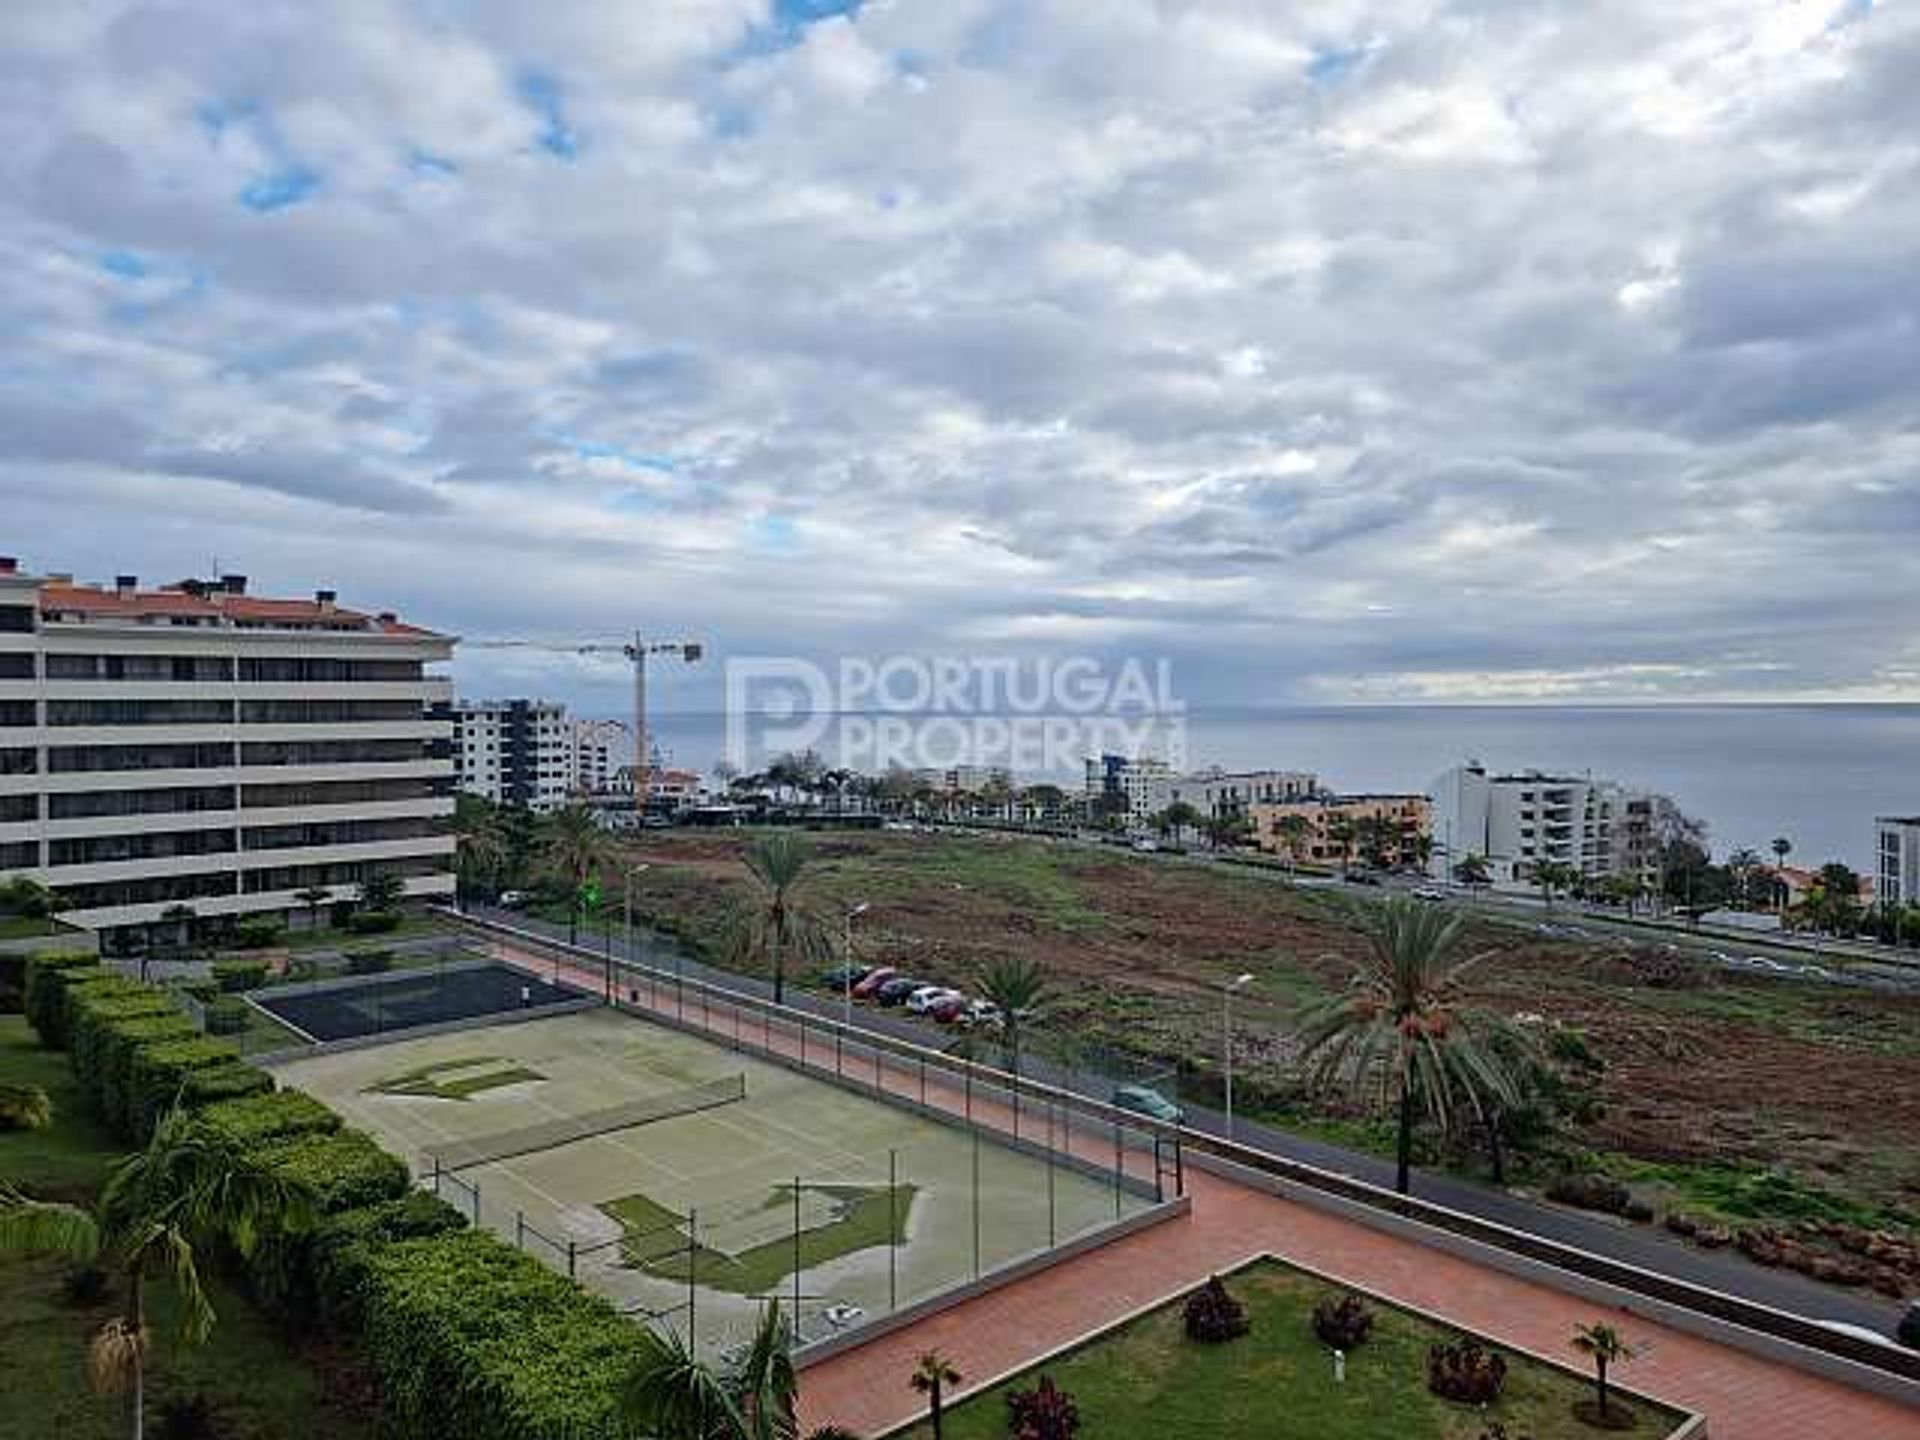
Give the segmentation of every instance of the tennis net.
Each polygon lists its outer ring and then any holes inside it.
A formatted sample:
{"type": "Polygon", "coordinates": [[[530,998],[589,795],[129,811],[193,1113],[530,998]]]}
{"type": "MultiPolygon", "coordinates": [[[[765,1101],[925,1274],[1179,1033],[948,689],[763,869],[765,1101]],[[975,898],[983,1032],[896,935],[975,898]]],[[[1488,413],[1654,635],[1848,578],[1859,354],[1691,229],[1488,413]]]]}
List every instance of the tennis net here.
{"type": "Polygon", "coordinates": [[[428,1148],[427,1155],[441,1172],[458,1170],[561,1146],[602,1134],[631,1128],[744,1100],[746,1096],[746,1075],[737,1074],[607,1107],[450,1142],[428,1148]]]}

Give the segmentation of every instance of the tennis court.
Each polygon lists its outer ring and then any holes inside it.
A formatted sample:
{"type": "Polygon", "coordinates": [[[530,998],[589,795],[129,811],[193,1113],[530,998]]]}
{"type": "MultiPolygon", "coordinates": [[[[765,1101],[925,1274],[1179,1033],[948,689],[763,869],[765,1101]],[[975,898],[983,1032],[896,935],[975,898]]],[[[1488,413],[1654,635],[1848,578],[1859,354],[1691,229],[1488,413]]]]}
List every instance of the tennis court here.
{"type": "Polygon", "coordinates": [[[273,1067],[281,1082],[313,1092],[438,1183],[442,1196],[627,1308],[692,1336],[705,1353],[722,1353],[749,1332],[763,1297],[775,1293],[797,1308],[802,1339],[820,1339],[1146,1208],[1149,1197],[1040,1149],[1024,1151],[666,1026],[603,1008],[294,1059],[273,1067]]]}
{"type": "Polygon", "coordinates": [[[473,959],[427,968],[280,986],[253,992],[250,998],[261,1010],[313,1041],[332,1042],[578,1001],[583,993],[497,962],[473,959]]]}

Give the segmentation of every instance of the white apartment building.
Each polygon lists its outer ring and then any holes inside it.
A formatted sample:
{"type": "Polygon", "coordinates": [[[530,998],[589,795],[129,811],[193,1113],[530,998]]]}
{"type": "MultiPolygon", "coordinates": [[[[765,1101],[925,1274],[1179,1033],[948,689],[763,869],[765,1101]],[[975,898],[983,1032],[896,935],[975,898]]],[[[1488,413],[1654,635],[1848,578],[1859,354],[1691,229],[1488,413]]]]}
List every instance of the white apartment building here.
{"type": "Polygon", "coordinates": [[[913,772],[914,778],[936,792],[944,794],[973,794],[998,787],[1009,790],[1013,788],[1011,771],[1007,767],[961,764],[950,767],[923,768],[913,772]]]}
{"type": "Polygon", "coordinates": [[[1511,886],[1531,885],[1535,866],[1543,862],[1566,864],[1588,877],[1652,873],[1653,825],[1659,797],[1608,780],[1531,771],[1493,775],[1476,762],[1450,769],[1435,780],[1428,793],[1433,805],[1433,873],[1445,877],[1470,854],[1484,859],[1493,884],[1511,886]]]}
{"type": "Polygon", "coordinates": [[[1168,804],[1167,795],[1174,773],[1169,763],[1155,757],[1131,757],[1113,754],[1085,759],[1085,791],[1090,815],[1119,814],[1131,825],[1145,825],[1168,804]]]}
{"type": "Polygon", "coordinates": [[[627,729],[621,722],[610,720],[580,720],[574,725],[574,788],[583,795],[597,795],[612,792],[618,786],[627,729]]]}
{"type": "Polygon", "coordinates": [[[460,701],[453,706],[455,775],[459,789],[499,804],[523,807],[540,814],[564,807],[576,787],[575,726],[565,707],[559,703],[525,699],[460,701]]]}
{"type": "Polygon", "coordinates": [[[316,887],[347,900],[371,873],[397,874],[409,896],[445,896],[454,891],[450,683],[425,667],[450,659],[454,638],[339,605],[332,590],[294,601],[252,597],[239,574],[142,591],[135,576],[121,575],[112,586],[75,585],[69,576],[24,574],[13,559],[0,558],[0,876],[24,875],[53,887],[68,904],[64,919],[108,933],[155,923],[171,905],[190,905],[202,918],[305,910],[297,892],[316,887]]]}
{"type": "Polygon", "coordinates": [[[1321,792],[1318,776],[1309,772],[1275,770],[1231,772],[1215,767],[1206,770],[1178,776],[1167,780],[1160,811],[1175,803],[1185,803],[1205,818],[1222,819],[1245,817],[1251,804],[1288,804],[1308,800],[1321,792]]]}
{"type": "Polygon", "coordinates": [[[1891,906],[1920,904],[1920,817],[1876,817],[1876,902],[1891,906]]]}

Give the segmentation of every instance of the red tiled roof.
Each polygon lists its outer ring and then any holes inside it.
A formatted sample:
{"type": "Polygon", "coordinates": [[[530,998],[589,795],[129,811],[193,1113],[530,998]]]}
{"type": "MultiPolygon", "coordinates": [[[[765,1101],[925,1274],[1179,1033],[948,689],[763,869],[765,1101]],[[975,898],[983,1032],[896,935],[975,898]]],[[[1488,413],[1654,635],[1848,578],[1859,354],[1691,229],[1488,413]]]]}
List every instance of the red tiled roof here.
{"type": "Polygon", "coordinates": [[[405,623],[387,614],[375,615],[336,605],[325,609],[318,601],[246,596],[215,590],[201,597],[175,587],[123,594],[116,590],[54,582],[40,586],[40,604],[43,612],[69,612],[129,619],[151,616],[227,617],[234,620],[294,624],[323,624],[345,628],[369,629],[396,636],[434,637],[438,633],[405,623]]]}

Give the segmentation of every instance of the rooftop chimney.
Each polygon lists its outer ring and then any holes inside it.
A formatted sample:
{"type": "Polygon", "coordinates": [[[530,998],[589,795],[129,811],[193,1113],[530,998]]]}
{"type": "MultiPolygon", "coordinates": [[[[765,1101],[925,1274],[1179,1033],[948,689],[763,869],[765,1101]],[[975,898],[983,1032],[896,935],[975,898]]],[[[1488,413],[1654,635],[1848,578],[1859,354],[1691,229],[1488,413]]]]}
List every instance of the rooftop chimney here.
{"type": "Polygon", "coordinates": [[[0,574],[13,574],[18,572],[18,562],[16,557],[10,556],[0,556],[0,574]]]}
{"type": "Polygon", "coordinates": [[[317,608],[323,613],[330,613],[334,611],[337,598],[337,592],[331,589],[318,589],[313,593],[317,608]]]}
{"type": "Polygon", "coordinates": [[[137,575],[127,574],[116,575],[115,584],[115,590],[120,599],[131,599],[137,590],[138,580],[137,575]]]}
{"type": "Polygon", "coordinates": [[[233,595],[246,595],[247,577],[241,574],[223,574],[220,578],[220,586],[227,593],[233,595]]]}

